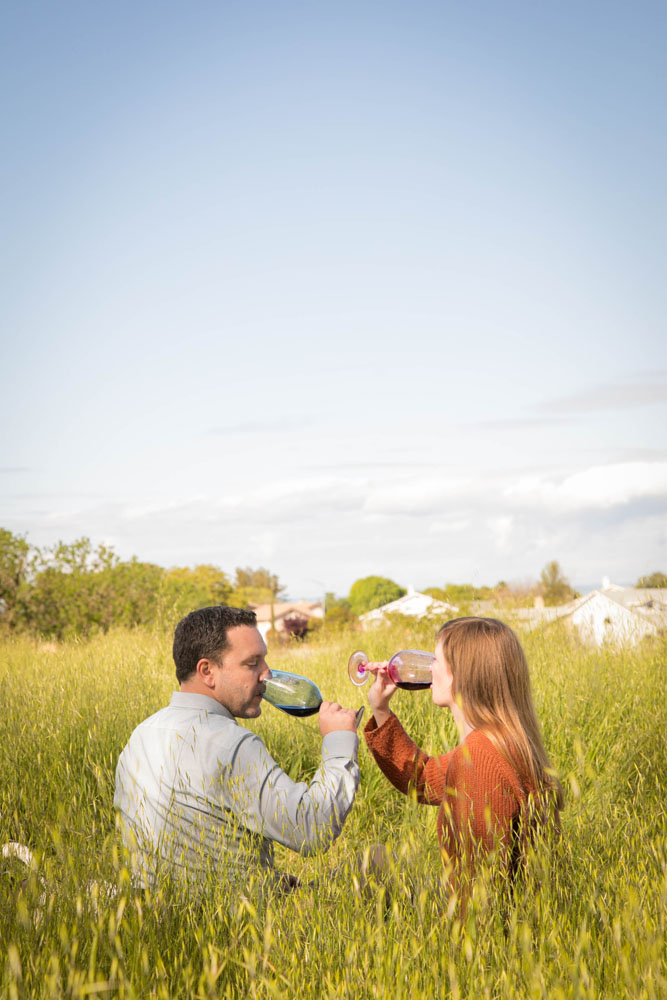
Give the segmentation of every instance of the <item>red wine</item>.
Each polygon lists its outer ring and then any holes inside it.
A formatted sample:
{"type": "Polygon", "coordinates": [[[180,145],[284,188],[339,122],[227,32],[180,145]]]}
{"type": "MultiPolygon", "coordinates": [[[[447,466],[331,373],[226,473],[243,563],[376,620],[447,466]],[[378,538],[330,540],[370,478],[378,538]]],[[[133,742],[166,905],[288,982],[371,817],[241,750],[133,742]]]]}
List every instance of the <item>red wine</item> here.
{"type": "Polygon", "coordinates": [[[311,706],[307,707],[275,704],[274,707],[292,716],[299,717],[306,717],[317,713],[320,706],[311,706]]]}
{"type": "Polygon", "coordinates": [[[399,688],[407,690],[417,690],[426,689],[431,687],[431,682],[419,682],[397,681],[396,684],[399,688]]]}

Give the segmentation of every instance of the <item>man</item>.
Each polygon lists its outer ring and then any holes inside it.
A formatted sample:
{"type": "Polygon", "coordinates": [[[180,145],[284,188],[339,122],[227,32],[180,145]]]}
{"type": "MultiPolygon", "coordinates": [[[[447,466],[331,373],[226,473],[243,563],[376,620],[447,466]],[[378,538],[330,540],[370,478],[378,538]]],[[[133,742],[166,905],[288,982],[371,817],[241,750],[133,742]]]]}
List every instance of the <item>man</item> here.
{"type": "Polygon", "coordinates": [[[180,621],[175,630],[173,653],[180,690],[173,693],[170,704],[138,725],[117,763],[115,803],[122,819],[125,843],[136,853],[142,885],[153,886],[161,870],[179,874],[191,881],[241,877],[250,868],[272,869],[274,841],[303,854],[326,849],[339,834],[352,805],[359,780],[355,712],[324,701],[318,714],[322,738],[322,762],[311,784],[293,782],[274,761],[257,735],[239,725],[235,720],[260,716],[266,680],[271,676],[266,660],[267,649],[252,611],[218,605],[193,612],[180,621]]]}

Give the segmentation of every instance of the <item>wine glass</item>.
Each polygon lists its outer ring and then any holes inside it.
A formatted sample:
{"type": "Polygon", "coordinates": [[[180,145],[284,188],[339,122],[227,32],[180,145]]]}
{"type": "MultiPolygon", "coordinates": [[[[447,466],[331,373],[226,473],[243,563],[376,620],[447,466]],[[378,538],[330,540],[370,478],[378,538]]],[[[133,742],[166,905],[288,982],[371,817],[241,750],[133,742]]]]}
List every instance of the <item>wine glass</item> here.
{"type": "MultiPolygon", "coordinates": [[[[431,672],[435,657],[430,653],[420,650],[409,649],[400,651],[394,654],[389,661],[387,669],[390,680],[400,688],[410,690],[424,689],[430,687],[432,682],[432,676],[431,672]]],[[[366,652],[359,650],[353,653],[348,662],[348,672],[351,682],[357,686],[364,685],[370,673],[365,668],[369,661],[366,652]]]]}
{"type": "MultiPolygon", "coordinates": [[[[309,679],[297,674],[279,670],[272,670],[271,675],[265,683],[265,689],[263,700],[291,716],[304,717],[310,716],[318,712],[323,700],[319,688],[309,679]]],[[[358,727],[364,712],[363,706],[356,711],[356,726],[358,727]]]]}
{"type": "Polygon", "coordinates": [[[280,670],[272,670],[265,684],[264,700],[284,712],[293,716],[302,717],[310,716],[318,712],[323,700],[319,688],[310,680],[300,675],[280,670]]]}

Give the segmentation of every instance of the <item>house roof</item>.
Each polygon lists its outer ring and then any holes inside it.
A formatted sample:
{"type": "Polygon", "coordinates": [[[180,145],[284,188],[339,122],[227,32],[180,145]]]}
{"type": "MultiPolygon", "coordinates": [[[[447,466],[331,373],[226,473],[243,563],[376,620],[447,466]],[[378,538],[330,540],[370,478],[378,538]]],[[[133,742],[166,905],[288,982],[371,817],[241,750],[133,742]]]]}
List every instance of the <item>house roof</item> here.
{"type": "Polygon", "coordinates": [[[623,588],[623,590],[610,593],[602,591],[598,593],[624,608],[628,611],[651,622],[660,628],[667,628],[667,602],[665,592],[636,588],[623,588]],[[656,600],[650,596],[653,592],[662,595],[662,600],[656,600]]]}
{"type": "MultiPolygon", "coordinates": [[[[308,618],[315,617],[322,612],[322,603],[318,601],[314,602],[305,601],[289,602],[280,602],[276,601],[273,606],[273,617],[275,621],[286,617],[291,614],[298,615],[308,618]]],[[[259,605],[251,605],[252,609],[255,613],[258,622],[270,622],[272,619],[271,604],[263,604],[259,605]]]]}
{"type": "Polygon", "coordinates": [[[564,605],[540,608],[519,609],[516,614],[519,619],[531,626],[568,617],[595,599],[601,599],[622,608],[630,614],[648,621],[660,629],[667,628],[667,592],[658,589],[625,588],[614,585],[610,585],[598,590],[594,590],[564,605]]]}
{"type": "Polygon", "coordinates": [[[447,615],[459,609],[454,606],[417,591],[412,591],[404,596],[359,616],[359,620],[363,622],[380,621],[385,615],[397,613],[418,618],[428,615],[447,615]]]}
{"type": "Polygon", "coordinates": [[[563,605],[525,608],[516,609],[513,613],[518,619],[531,625],[535,625],[544,622],[550,622],[569,615],[575,611],[591,597],[591,593],[582,597],[577,598],[563,605]]]}
{"type": "Polygon", "coordinates": [[[663,609],[667,612],[667,589],[653,588],[610,587],[600,591],[620,604],[630,609],[663,609]]]}

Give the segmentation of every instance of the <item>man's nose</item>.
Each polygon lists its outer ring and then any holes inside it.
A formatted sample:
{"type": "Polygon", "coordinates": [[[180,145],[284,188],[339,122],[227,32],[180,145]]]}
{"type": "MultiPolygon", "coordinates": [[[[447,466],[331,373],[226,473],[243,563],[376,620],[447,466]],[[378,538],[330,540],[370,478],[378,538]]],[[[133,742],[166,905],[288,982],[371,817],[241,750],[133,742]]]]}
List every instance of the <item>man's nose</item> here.
{"type": "Polygon", "coordinates": [[[266,681],[272,677],[271,671],[268,664],[264,663],[264,668],[260,677],[261,680],[266,681]]]}

